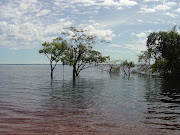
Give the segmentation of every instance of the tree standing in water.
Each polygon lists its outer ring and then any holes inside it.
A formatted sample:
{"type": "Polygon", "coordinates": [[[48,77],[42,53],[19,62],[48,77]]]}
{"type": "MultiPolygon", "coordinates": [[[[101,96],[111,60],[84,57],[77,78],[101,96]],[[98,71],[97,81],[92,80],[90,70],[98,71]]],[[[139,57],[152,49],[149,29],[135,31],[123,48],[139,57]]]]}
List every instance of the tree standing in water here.
{"type": "Polygon", "coordinates": [[[43,48],[44,49],[39,50],[39,53],[42,53],[46,55],[50,62],[51,74],[51,81],[53,78],[53,72],[56,66],[59,61],[63,61],[65,52],[66,49],[67,51],[67,45],[66,41],[62,40],[63,39],[59,37],[55,39],[54,38],[53,42],[49,43],[45,42],[42,44],[43,48]],[[54,61],[54,65],[53,63],[54,61]]]}
{"type": "Polygon", "coordinates": [[[136,67],[135,66],[134,62],[131,61],[129,62],[126,60],[122,62],[121,65],[123,68],[123,72],[124,70],[125,75],[130,76],[130,71],[132,67],[136,67]],[[127,73],[126,71],[127,69],[127,73]]]}
{"type": "Polygon", "coordinates": [[[153,52],[152,49],[149,49],[145,51],[142,51],[142,54],[138,55],[138,62],[141,62],[141,67],[140,65],[139,71],[144,71],[146,73],[150,73],[151,59],[153,58],[152,55],[153,52]]]}
{"type": "Polygon", "coordinates": [[[150,67],[152,67],[152,71],[157,72],[164,74],[170,74],[174,76],[175,77],[179,77],[180,73],[180,35],[175,26],[175,27],[171,28],[173,29],[169,31],[163,31],[150,33],[147,40],[147,48],[152,50],[152,56],[154,57],[155,61],[155,63],[150,67]]]}
{"type": "Polygon", "coordinates": [[[110,58],[107,56],[102,56],[102,54],[101,53],[97,51],[92,49],[97,40],[96,36],[92,35],[88,35],[85,30],[82,29],[80,30],[74,27],[69,27],[71,28],[66,28],[70,31],[69,32],[63,33],[67,38],[66,38],[68,46],[68,49],[64,60],[65,63],[73,67],[73,78],[80,75],[78,74],[84,69],[88,68],[92,66],[96,66],[101,63],[106,62],[107,58],[108,59],[110,58]]]}

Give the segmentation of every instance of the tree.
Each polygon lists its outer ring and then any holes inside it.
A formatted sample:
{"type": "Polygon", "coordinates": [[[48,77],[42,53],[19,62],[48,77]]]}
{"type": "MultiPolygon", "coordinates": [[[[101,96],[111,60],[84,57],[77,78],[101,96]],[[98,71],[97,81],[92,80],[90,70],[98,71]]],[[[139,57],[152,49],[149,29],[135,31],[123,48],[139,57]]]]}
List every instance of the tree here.
{"type": "Polygon", "coordinates": [[[120,64],[116,64],[121,61],[120,59],[118,60],[108,61],[108,64],[110,68],[109,71],[109,73],[120,73],[120,64]]]}
{"type": "Polygon", "coordinates": [[[153,67],[155,71],[155,68],[157,72],[161,72],[171,74],[180,74],[180,35],[176,29],[176,25],[172,30],[168,31],[163,31],[150,33],[149,37],[148,35],[147,45],[148,49],[152,49],[153,53],[153,57],[155,58],[155,64],[153,67]]]}
{"type": "Polygon", "coordinates": [[[88,68],[92,66],[96,66],[101,63],[103,63],[110,57],[104,56],[103,57],[101,53],[97,51],[92,49],[94,44],[98,41],[97,40],[96,36],[92,35],[87,35],[86,30],[81,29],[81,30],[78,29],[74,27],[73,27],[66,28],[70,31],[69,32],[61,33],[66,36],[66,40],[68,44],[68,50],[65,57],[65,63],[73,67],[73,78],[74,78],[79,75],[80,72],[84,69],[88,68]],[[88,66],[86,65],[89,64],[88,66]]]}
{"type": "Polygon", "coordinates": [[[55,39],[54,39],[52,43],[49,43],[45,42],[42,44],[43,48],[44,49],[40,49],[39,52],[40,53],[42,53],[46,55],[50,62],[51,74],[51,79],[53,79],[53,72],[57,64],[60,60],[63,61],[65,56],[64,57],[65,53],[65,50],[67,50],[67,45],[66,41],[62,40],[63,39],[59,37],[55,39]],[[55,63],[53,66],[53,62],[55,63]]]}
{"type": "Polygon", "coordinates": [[[139,69],[140,71],[144,71],[146,74],[147,72],[150,73],[151,59],[153,58],[152,55],[153,52],[152,49],[149,49],[145,51],[142,51],[142,54],[138,55],[138,62],[141,62],[141,65],[139,69]]]}
{"type": "Polygon", "coordinates": [[[166,69],[167,60],[163,59],[156,59],[155,63],[151,66],[152,70],[152,72],[157,72],[158,71],[160,73],[164,73],[166,69]]]}
{"type": "Polygon", "coordinates": [[[126,59],[125,61],[122,61],[121,65],[123,68],[123,70],[125,74],[126,75],[130,76],[130,71],[132,67],[136,67],[135,66],[134,62],[130,61],[129,63],[126,59]],[[126,70],[127,70],[127,71],[126,72],[126,70]]]}

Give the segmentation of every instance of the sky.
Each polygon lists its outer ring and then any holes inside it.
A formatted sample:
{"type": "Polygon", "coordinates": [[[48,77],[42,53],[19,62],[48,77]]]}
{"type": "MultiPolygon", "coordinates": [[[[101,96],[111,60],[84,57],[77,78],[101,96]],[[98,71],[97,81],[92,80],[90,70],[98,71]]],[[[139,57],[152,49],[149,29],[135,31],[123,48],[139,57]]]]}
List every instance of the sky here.
{"type": "Polygon", "coordinates": [[[55,38],[62,35],[61,34],[64,30],[63,28],[72,26],[81,29],[86,29],[90,33],[97,36],[99,40],[104,39],[111,43],[98,43],[94,45],[94,49],[100,51],[103,55],[110,56],[111,60],[115,60],[119,59],[137,62],[138,60],[138,56],[142,51],[146,50],[146,44],[147,36],[152,32],[167,31],[172,29],[176,24],[179,28],[180,14],[180,0],[0,0],[0,64],[48,64],[49,62],[47,58],[42,54],[37,53],[42,47],[42,43],[46,41],[50,42],[55,38]]]}

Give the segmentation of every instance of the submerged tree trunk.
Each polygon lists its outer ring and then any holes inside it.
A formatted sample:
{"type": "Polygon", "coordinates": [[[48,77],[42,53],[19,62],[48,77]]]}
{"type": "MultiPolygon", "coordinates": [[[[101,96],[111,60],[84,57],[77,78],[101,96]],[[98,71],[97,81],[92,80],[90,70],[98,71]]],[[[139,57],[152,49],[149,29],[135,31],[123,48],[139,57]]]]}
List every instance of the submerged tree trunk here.
{"type": "Polygon", "coordinates": [[[51,73],[51,81],[53,78],[53,70],[52,61],[50,61],[51,73]]]}
{"type": "Polygon", "coordinates": [[[77,71],[76,73],[76,65],[73,65],[73,79],[75,79],[76,75],[77,71]]]}
{"type": "Polygon", "coordinates": [[[128,76],[130,76],[130,68],[128,68],[128,76]]]}
{"type": "Polygon", "coordinates": [[[53,72],[57,64],[57,61],[55,64],[53,68],[52,61],[50,61],[51,73],[51,81],[53,78],[53,72]]]}
{"type": "Polygon", "coordinates": [[[51,69],[51,81],[53,78],[53,69],[51,69]]]}

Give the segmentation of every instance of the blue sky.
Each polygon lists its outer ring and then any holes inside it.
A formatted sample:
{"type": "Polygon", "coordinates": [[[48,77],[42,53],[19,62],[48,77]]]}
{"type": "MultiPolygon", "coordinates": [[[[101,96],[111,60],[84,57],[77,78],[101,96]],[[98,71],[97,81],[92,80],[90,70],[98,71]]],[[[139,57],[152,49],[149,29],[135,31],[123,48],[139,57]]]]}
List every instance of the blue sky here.
{"type": "Polygon", "coordinates": [[[38,54],[38,50],[41,49],[41,44],[45,41],[50,41],[58,36],[61,36],[64,27],[74,26],[78,28],[87,29],[89,33],[94,34],[100,39],[110,40],[110,44],[97,44],[93,47],[104,55],[109,55],[113,59],[128,59],[137,62],[137,56],[142,51],[146,49],[146,37],[152,32],[157,32],[161,30],[169,30],[176,25],[179,27],[180,15],[180,0],[1,0],[0,3],[0,64],[42,64],[49,63],[48,59],[43,54],[38,54]]]}

